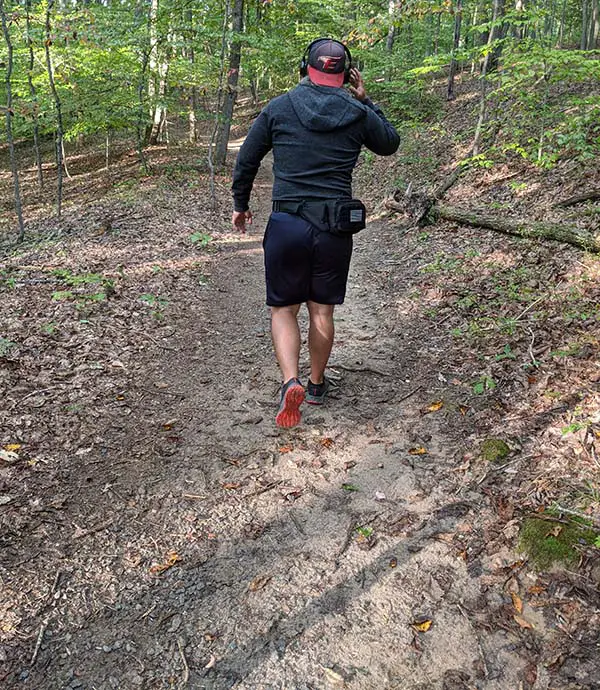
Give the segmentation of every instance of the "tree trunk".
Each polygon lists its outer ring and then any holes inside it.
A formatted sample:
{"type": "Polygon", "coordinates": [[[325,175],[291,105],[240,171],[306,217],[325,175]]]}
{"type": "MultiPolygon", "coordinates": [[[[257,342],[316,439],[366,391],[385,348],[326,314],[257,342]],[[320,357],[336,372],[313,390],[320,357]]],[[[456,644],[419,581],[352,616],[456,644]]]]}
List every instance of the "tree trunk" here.
{"type": "Polygon", "coordinates": [[[447,89],[447,100],[449,101],[455,99],[454,86],[454,80],[458,67],[458,63],[455,57],[459,47],[461,33],[462,11],[462,0],[457,0],[455,10],[454,35],[454,40],[447,89]]]}
{"type": "Polygon", "coordinates": [[[498,47],[494,47],[494,42],[501,37],[502,29],[498,26],[497,22],[504,14],[504,0],[494,0],[492,19],[492,27],[489,33],[487,43],[487,51],[483,61],[481,80],[481,89],[479,113],[473,144],[472,155],[476,156],[479,154],[484,123],[486,118],[487,108],[487,77],[489,72],[496,67],[502,50],[498,47]]]}
{"type": "Polygon", "coordinates": [[[557,46],[559,49],[563,47],[564,36],[564,32],[566,20],[567,0],[563,0],[561,14],[560,26],[559,30],[557,46]]]}
{"type": "Polygon", "coordinates": [[[230,9],[229,0],[225,0],[225,6],[223,20],[221,43],[219,62],[219,72],[214,124],[211,132],[211,136],[208,148],[207,162],[209,169],[209,185],[211,200],[211,211],[214,213],[217,209],[217,203],[215,183],[215,168],[214,166],[215,142],[219,126],[219,119],[223,86],[225,58],[227,28],[230,9]]]}
{"type": "Polygon", "coordinates": [[[55,151],[57,166],[57,216],[59,220],[61,219],[62,205],[63,181],[63,135],[62,104],[56,88],[54,77],[54,72],[50,52],[50,47],[52,43],[50,17],[52,9],[54,5],[54,0],[49,0],[47,5],[45,21],[45,54],[47,71],[52,95],[56,112],[55,147],[55,151]]]}
{"type": "Polygon", "coordinates": [[[386,81],[391,81],[393,76],[392,63],[391,57],[393,53],[393,51],[396,33],[396,28],[394,24],[394,20],[395,0],[389,0],[388,5],[388,18],[390,23],[386,39],[386,53],[389,55],[386,67],[386,72],[385,77],[386,81]]]}
{"type": "Polygon", "coordinates": [[[600,34],[600,4],[599,0],[592,0],[590,22],[590,29],[588,39],[588,49],[593,50],[598,47],[598,41],[600,34]]]}
{"type": "Polygon", "coordinates": [[[28,75],[27,75],[29,91],[32,100],[33,120],[33,128],[34,150],[39,188],[43,189],[43,171],[41,154],[39,142],[39,120],[37,94],[33,81],[34,56],[33,47],[31,36],[31,22],[30,18],[31,0],[26,0],[26,31],[28,51],[28,75]]]}
{"type": "Polygon", "coordinates": [[[588,22],[588,0],[582,0],[582,26],[581,33],[580,50],[587,50],[588,46],[588,37],[589,33],[588,22]]]}
{"type": "Polygon", "coordinates": [[[227,76],[227,90],[223,106],[221,124],[215,152],[215,163],[220,166],[225,164],[232,118],[238,90],[239,70],[241,59],[241,47],[240,36],[243,31],[243,15],[244,0],[234,0],[232,23],[233,35],[230,48],[229,68],[227,76]]]}
{"type": "Polygon", "coordinates": [[[11,171],[12,175],[14,195],[19,231],[18,236],[18,241],[21,242],[24,237],[24,227],[18,170],[16,160],[12,128],[12,120],[13,116],[12,103],[12,83],[13,61],[13,47],[10,35],[6,13],[4,5],[4,0],[0,0],[0,16],[4,38],[7,47],[6,70],[5,84],[6,94],[6,131],[11,171]]]}
{"type": "Polygon", "coordinates": [[[434,218],[446,220],[466,225],[485,228],[530,239],[547,239],[568,243],[588,251],[600,252],[600,237],[584,231],[576,227],[568,227],[563,224],[559,224],[539,222],[529,222],[503,219],[472,212],[466,210],[439,204],[434,204],[429,215],[434,218]]]}

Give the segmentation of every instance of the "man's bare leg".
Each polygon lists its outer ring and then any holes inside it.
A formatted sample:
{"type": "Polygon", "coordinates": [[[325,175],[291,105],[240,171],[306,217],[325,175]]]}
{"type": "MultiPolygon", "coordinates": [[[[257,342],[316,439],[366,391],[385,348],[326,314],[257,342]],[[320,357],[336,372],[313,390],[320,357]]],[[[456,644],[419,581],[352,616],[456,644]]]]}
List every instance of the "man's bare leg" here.
{"type": "Polygon", "coordinates": [[[276,356],[280,367],[284,383],[298,376],[301,340],[297,317],[300,308],[300,304],[281,307],[271,307],[271,324],[272,338],[276,356]]]}
{"type": "Polygon", "coordinates": [[[307,305],[309,311],[310,321],[308,340],[311,368],[310,381],[315,384],[321,384],[324,379],[324,373],[328,362],[332,347],[334,338],[334,322],[333,317],[334,309],[334,305],[327,305],[309,301],[307,305]]]}

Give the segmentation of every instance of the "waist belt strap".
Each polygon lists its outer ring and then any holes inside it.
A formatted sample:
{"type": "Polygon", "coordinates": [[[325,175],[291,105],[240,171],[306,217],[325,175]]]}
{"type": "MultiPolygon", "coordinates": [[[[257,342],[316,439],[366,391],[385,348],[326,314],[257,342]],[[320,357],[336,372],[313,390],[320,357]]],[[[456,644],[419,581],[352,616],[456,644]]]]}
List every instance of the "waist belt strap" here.
{"type": "Polygon", "coordinates": [[[275,212],[281,212],[294,214],[298,214],[305,202],[301,201],[272,201],[272,210],[275,212]]]}

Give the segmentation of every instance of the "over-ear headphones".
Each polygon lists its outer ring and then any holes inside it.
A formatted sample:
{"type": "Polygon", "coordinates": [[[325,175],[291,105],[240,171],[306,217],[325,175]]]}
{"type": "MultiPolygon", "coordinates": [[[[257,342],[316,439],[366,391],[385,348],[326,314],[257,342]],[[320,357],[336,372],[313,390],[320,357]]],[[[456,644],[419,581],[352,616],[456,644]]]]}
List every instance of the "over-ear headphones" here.
{"type": "Polygon", "coordinates": [[[345,66],[343,84],[349,83],[350,79],[350,72],[352,68],[352,57],[350,51],[344,44],[339,41],[325,37],[321,37],[311,42],[305,50],[300,65],[300,76],[303,77],[307,76],[309,63],[308,62],[311,49],[317,44],[323,41],[332,41],[342,46],[346,54],[347,59],[347,63],[345,66]]]}

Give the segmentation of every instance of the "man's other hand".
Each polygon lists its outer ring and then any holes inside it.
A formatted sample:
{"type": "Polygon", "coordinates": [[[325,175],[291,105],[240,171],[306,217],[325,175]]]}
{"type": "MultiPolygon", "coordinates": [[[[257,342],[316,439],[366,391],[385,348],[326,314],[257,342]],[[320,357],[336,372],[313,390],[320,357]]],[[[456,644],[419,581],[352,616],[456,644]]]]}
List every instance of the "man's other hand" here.
{"type": "Polygon", "coordinates": [[[349,89],[353,96],[358,100],[362,102],[367,98],[366,90],[362,76],[360,72],[357,68],[353,67],[350,71],[350,76],[349,89]]]}
{"type": "Polygon", "coordinates": [[[233,211],[232,220],[233,229],[242,233],[246,233],[246,224],[251,225],[252,223],[252,212],[249,210],[242,212],[233,211]]]}

